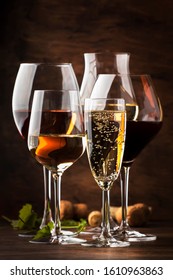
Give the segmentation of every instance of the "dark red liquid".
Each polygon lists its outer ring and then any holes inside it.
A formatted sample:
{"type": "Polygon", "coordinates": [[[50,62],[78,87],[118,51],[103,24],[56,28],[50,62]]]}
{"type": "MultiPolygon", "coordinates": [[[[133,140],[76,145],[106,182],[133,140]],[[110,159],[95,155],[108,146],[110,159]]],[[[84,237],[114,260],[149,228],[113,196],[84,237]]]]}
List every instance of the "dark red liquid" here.
{"type": "Polygon", "coordinates": [[[13,112],[15,121],[15,123],[23,139],[27,141],[28,133],[29,124],[31,112],[29,111],[17,111],[17,110],[13,112]]]}
{"type": "Polygon", "coordinates": [[[134,160],[142,150],[155,136],[159,131],[161,129],[162,123],[163,122],[156,122],[136,121],[127,121],[126,134],[125,148],[123,160],[123,166],[128,166],[132,164],[134,160]]]}

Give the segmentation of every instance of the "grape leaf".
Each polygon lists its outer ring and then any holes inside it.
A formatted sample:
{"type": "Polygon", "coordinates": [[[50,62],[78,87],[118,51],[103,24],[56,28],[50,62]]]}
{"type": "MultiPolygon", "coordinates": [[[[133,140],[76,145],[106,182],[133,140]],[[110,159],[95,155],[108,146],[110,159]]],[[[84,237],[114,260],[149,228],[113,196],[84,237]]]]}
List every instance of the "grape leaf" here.
{"type": "Polygon", "coordinates": [[[27,202],[19,211],[19,215],[17,220],[13,220],[8,218],[5,216],[2,217],[7,220],[7,221],[11,223],[11,224],[14,229],[18,229],[22,230],[24,229],[31,230],[39,227],[40,221],[36,212],[34,210],[33,212],[32,205],[28,203],[27,202]]]}
{"type": "Polygon", "coordinates": [[[54,223],[53,222],[49,222],[48,224],[41,229],[38,230],[36,234],[33,238],[33,240],[35,240],[42,239],[46,237],[51,236],[51,232],[54,226],[54,223]]]}

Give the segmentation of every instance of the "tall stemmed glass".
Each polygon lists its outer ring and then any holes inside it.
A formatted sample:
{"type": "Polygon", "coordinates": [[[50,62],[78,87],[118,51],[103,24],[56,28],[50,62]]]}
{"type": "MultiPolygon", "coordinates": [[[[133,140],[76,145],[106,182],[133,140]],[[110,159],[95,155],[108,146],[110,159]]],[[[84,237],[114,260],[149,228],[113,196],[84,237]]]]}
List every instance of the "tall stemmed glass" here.
{"type": "Polygon", "coordinates": [[[124,149],[125,133],[126,122],[125,103],[123,99],[101,99],[86,99],[85,102],[84,112],[86,137],[88,159],[92,174],[96,182],[103,192],[102,199],[102,215],[101,234],[94,239],[83,244],[84,246],[99,247],[124,247],[129,246],[129,242],[124,242],[118,241],[112,236],[110,228],[110,215],[109,192],[114,182],[118,177],[120,171],[124,149]]]}
{"type": "Polygon", "coordinates": [[[128,75],[100,74],[98,77],[91,95],[91,98],[101,97],[108,98],[124,98],[126,104],[127,122],[126,135],[125,148],[120,176],[121,188],[122,212],[122,222],[120,226],[115,232],[121,239],[131,241],[152,241],[156,239],[156,235],[143,234],[131,229],[129,226],[127,218],[128,196],[129,174],[130,168],[135,159],[140,153],[143,148],[154,138],[161,128],[162,124],[162,108],[159,99],[155,93],[155,92],[150,75],[128,75]]]}
{"type": "MultiPolygon", "coordinates": [[[[80,89],[80,94],[82,106],[84,106],[85,98],[89,98],[91,95],[94,86],[99,74],[129,74],[129,67],[130,53],[104,51],[106,52],[88,53],[84,53],[84,73],[81,86],[80,89]]],[[[111,228],[114,230],[118,228],[118,226],[112,218],[110,218],[111,222],[111,228]]],[[[94,230],[95,232],[100,231],[100,228],[96,227],[89,230],[92,233],[94,230]]],[[[108,191],[108,195],[110,196],[110,191],[108,191]]],[[[104,195],[104,190],[102,193],[103,197],[104,195]]]]}
{"type": "Polygon", "coordinates": [[[51,171],[54,184],[54,227],[51,233],[51,237],[48,243],[59,243],[57,244],[73,242],[73,243],[82,241],[80,239],[68,237],[62,233],[61,229],[60,212],[61,181],[62,176],[65,170],[71,166],[76,161],[80,158],[83,153],[85,148],[84,141],[84,133],[82,109],[80,105],[79,95],[79,91],[69,90],[36,90],[34,96],[29,128],[28,141],[28,147],[31,153],[37,161],[51,171]]]}
{"type": "Polygon", "coordinates": [[[161,106],[160,101],[157,95],[156,95],[152,80],[149,75],[131,75],[129,76],[118,76],[123,97],[126,90],[130,93],[130,86],[134,94],[137,106],[138,107],[129,106],[128,101],[126,104],[127,116],[127,120],[126,141],[122,167],[120,175],[121,188],[122,208],[122,221],[118,231],[119,236],[124,240],[127,240],[131,242],[150,241],[154,241],[157,236],[149,234],[144,234],[130,228],[127,217],[128,198],[129,180],[129,175],[130,169],[132,165],[136,158],[140,153],[157,134],[160,130],[162,126],[163,115],[161,106]],[[136,111],[135,117],[131,117],[134,111],[136,111]]]}
{"type": "MultiPolygon", "coordinates": [[[[27,141],[29,123],[31,111],[31,107],[33,98],[34,91],[38,89],[65,89],[78,90],[78,85],[74,71],[72,65],[68,63],[48,64],[50,63],[22,63],[19,68],[16,79],[13,92],[12,101],[12,110],[15,123],[19,132],[24,140],[27,141]]],[[[50,205],[51,195],[50,184],[51,186],[51,175],[49,171],[43,166],[44,184],[44,209],[42,221],[40,227],[43,228],[50,221],[52,221],[52,217],[50,205]]],[[[27,236],[31,234],[30,233],[22,234],[22,236],[27,236]]]]}

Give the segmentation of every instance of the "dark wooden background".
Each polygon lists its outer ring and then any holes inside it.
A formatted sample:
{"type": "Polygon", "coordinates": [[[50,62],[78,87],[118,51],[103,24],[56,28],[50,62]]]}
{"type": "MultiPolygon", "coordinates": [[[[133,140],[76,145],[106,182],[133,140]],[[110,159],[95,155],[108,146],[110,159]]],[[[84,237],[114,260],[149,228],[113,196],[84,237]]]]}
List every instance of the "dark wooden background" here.
{"type": "MultiPolygon", "coordinates": [[[[42,169],[31,157],[24,142],[19,135],[13,121],[11,107],[12,91],[20,62],[72,62],[80,86],[84,67],[83,53],[109,50],[117,52],[131,52],[130,71],[136,73],[147,73],[151,75],[162,104],[164,113],[164,122],[163,127],[158,136],[145,148],[132,167],[130,179],[129,204],[140,202],[145,202],[153,207],[153,219],[172,219],[173,207],[173,185],[172,181],[173,175],[173,2],[169,0],[161,1],[148,0],[144,1],[134,0],[77,0],[73,1],[69,0],[6,0],[1,3],[0,14],[1,19],[0,30],[0,148],[0,213],[12,217],[16,217],[18,211],[24,203],[29,202],[33,204],[35,210],[42,214],[43,204],[43,192],[42,169]]],[[[62,184],[62,198],[77,202],[83,202],[88,203],[90,209],[100,209],[101,203],[101,193],[91,175],[85,154],[78,162],[64,173],[62,184]]],[[[111,192],[111,204],[120,205],[120,189],[117,181],[111,192]]]]}

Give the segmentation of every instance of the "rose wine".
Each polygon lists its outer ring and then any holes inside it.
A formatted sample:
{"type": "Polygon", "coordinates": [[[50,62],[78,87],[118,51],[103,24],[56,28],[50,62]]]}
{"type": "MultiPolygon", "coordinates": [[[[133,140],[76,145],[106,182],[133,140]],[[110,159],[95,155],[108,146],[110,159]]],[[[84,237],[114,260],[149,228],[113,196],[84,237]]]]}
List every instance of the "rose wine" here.
{"type": "Polygon", "coordinates": [[[155,122],[153,121],[127,121],[126,132],[126,137],[124,154],[123,159],[123,166],[130,166],[141,151],[155,136],[159,131],[160,130],[162,125],[162,121],[155,122]]]}
{"type": "Polygon", "coordinates": [[[102,111],[94,111],[88,114],[88,122],[86,122],[87,138],[87,149],[90,167],[94,178],[98,184],[102,188],[110,188],[112,184],[117,178],[120,170],[122,159],[124,147],[124,142],[125,116],[125,112],[116,111],[108,110],[102,111]]]}

